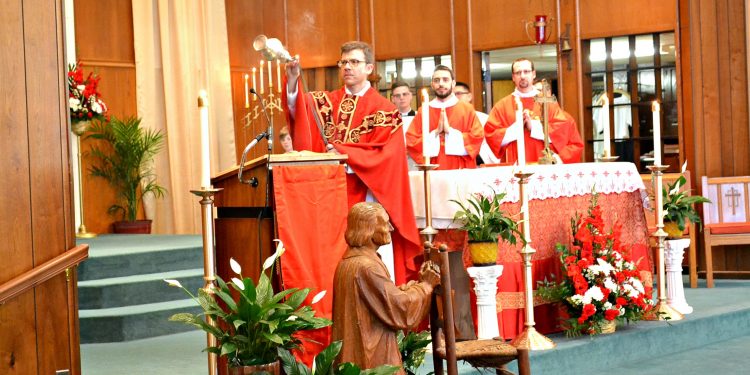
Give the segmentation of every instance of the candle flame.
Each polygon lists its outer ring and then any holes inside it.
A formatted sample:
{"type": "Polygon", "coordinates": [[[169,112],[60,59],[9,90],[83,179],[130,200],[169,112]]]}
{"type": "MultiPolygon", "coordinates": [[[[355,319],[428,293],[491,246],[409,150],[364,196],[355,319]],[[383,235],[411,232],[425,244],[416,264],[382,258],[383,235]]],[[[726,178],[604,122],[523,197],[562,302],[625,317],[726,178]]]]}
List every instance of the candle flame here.
{"type": "Polygon", "coordinates": [[[424,87],[421,91],[422,95],[422,101],[425,102],[429,101],[429,97],[428,90],[425,88],[424,87]]]}
{"type": "Polygon", "coordinates": [[[246,81],[249,77],[249,75],[247,74],[246,75],[245,73],[244,78],[246,81]]]}
{"type": "Polygon", "coordinates": [[[652,108],[652,112],[656,112],[660,111],[660,103],[659,105],[658,101],[653,101],[652,108]]]}
{"type": "Polygon", "coordinates": [[[203,89],[199,91],[198,103],[198,107],[202,107],[206,106],[207,102],[207,94],[206,90],[203,90],[203,89]]]}

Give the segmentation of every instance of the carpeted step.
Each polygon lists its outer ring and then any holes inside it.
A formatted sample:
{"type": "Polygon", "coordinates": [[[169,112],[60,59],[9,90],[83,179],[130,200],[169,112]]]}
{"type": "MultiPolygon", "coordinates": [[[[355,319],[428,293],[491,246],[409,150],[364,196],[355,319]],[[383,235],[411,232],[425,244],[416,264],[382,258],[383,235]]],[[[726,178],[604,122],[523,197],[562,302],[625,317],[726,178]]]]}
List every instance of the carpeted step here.
{"type": "Polygon", "coordinates": [[[184,270],[109,278],[104,279],[83,281],[78,283],[79,309],[96,309],[118,307],[184,299],[188,297],[184,291],[178,288],[168,286],[163,279],[177,279],[189,292],[194,293],[204,284],[203,277],[203,269],[184,270]]]}
{"type": "Polygon", "coordinates": [[[112,235],[103,235],[90,239],[79,239],[77,243],[86,243],[90,245],[89,258],[80,264],[78,270],[78,280],[83,281],[164,272],[169,271],[202,268],[203,262],[202,237],[198,235],[112,235]]]}
{"type": "Polygon", "coordinates": [[[185,324],[168,321],[169,317],[176,313],[183,312],[199,313],[202,311],[195,301],[191,299],[172,301],[113,308],[86,310],[79,310],[81,340],[81,344],[94,343],[119,342],[158,336],[194,330],[194,328],[185,324]]]}

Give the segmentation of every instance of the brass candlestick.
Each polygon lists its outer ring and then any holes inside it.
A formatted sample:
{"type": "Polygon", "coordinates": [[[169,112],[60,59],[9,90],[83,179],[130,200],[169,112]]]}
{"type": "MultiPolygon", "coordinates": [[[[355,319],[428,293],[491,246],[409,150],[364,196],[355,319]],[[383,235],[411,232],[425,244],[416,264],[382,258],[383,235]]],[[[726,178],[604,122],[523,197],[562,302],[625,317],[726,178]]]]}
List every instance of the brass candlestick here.
{"type": "Polygon", "coordinates": [[[597,156],[595,159],[596,162],[613,162],[620,158],[618,157],[620,156],[613,155],[612,156],[608,150],[604,150],[601,155],[597,156]]]}
{"type": "Polygon", "coordinates": [[[680,320],[684,319],[684,315],[677,311],[667,304],[665,281],[666,276],[664,254],[664,243],[667,233],[663,230],[664,226],[663,217],[663,196],[662,192],[663,188],[662,173],[670,166],[666,165],[652,165],[647,167],[652,173],[652,177],[656,182],[654,190],[656,228],[656,231],[651,235],[657,239],[657,248],[658,268],[657,272],[658,292],[657,290],[658,301],[651,313],[643,318],[647,320],[680,320]]]}
{"type": "Polygon", "coordinates": [[[532,256],[536,251],[531,246],[530,226],[527,193],[525,186],[528,182],[529,177],[534,173],[518,171],[514,175],[519,181],[521,208],[522,232],[524,241],[524,245],[520,252],[523,258],[524,276],[525,314],[525,327],[522,333],[520,334],[511,341],[511,345],[520,348],[525,348],[531,350],[545,350],[554,348],[556,345],[552,340],[535,330],[532,275],[532,256]]]}
{"type": "MultiPolygon", "coordinates": [[[[216,287],[215,282],[216,276],[213,217],[213,205],[214,201],[213,196],[224,189],[216,189],[212,187],[203,187],[199,190],[191,190],[191,193],[201,197],[202,223],[203,246],[204,258],[204,289],[207,294],[213,295],[216,287]]],[[[212,353],[208,353],[208,370],[209,375],[216,375],[218,372],[218,358],[216,354],[212,353]]],[[[214,347],[217,345],[216,337],[207,332],[207,345],[214,347]]],[[[207,316],[207,325],[215,326],[216,322],[207,316]]]]}
{"type": "Polygon", "coordinates": [[[437,230],[432,227],[432,218],[431,195],[430,171],[435,169],[440,165],[434,164],[430,164],[429,162],[425,164],[418,164],[417,166],[419,170],[423,171],[424,192],[425,204],[425,228],[420,231],[420,234],[424,236],[426,240],[432,243],[435,235],[437,234],[437,230]]]}
{"type": "Polygon", "coordinates": [[[72,124],[71,130],[76,137],[77,151],[77,168],[78,188],[79,208],[80,224],[77,230],[76,235],[77,238],[93,238],[97,236],[97,234],[92,232],[88,232],[85,225],[84,214],[83,190],[82,181],[83,183],[82,174],[82,165],[81,158],[82,160],[81,143],[80,138],[90,125],[90,121],[77,121],[72,124]]]}

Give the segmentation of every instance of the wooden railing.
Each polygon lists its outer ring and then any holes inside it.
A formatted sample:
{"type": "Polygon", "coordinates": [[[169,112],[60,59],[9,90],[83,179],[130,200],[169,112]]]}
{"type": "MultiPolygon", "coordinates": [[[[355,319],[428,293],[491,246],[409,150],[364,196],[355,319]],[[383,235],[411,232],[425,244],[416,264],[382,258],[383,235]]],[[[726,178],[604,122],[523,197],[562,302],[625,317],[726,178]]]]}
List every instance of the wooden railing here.
{"type": "Polygon", "coordinates": [[[0,305],[20,294],[48,280],[69,268],[78,264],[87,258],[89,247],[86,243],[73,248],[44,263],[40,266],[32,269],[0,285],[0,305]]]}

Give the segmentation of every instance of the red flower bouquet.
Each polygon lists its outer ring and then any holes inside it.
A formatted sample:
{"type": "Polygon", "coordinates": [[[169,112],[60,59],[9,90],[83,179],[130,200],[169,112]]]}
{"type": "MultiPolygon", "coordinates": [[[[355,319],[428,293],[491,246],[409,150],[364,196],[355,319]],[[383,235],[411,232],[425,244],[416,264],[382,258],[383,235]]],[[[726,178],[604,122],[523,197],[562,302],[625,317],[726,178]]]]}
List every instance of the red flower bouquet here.
{"type": "Polygon", "coordinates": [[[593,196],[587,217],[576,216],[571,221],[574,240],[571,248],[558,243],[557,248],[562,264],[563,277],[559,284],[545,282],[537,291],[542,297],[560,301],[565,308],[563,327],[569,337],[583,333],[596,334],[608,323],[620,320],[633,321],[640,320],[653,306],[653,302],[650,298],[652,291],[651,287],[642,283],[636,265],[623,254],[623,247],[620,241],[621,225],[615,222],[613,230],[605,232],[601,209],[597,204],[597,195],[593,196]]]}
{"type": "Polygon", "coordinates": [[[101,77],[91,72],[84,78],[84,73],[80,64],[74,64],[69,66],[69,70],[67,76],[68,81],[69,103],[69,108],[72,122],[75,123],[82,121],[87,121],[107,118],[107,106],[101,99],[101,95],[97,88],[101,77]]]}

